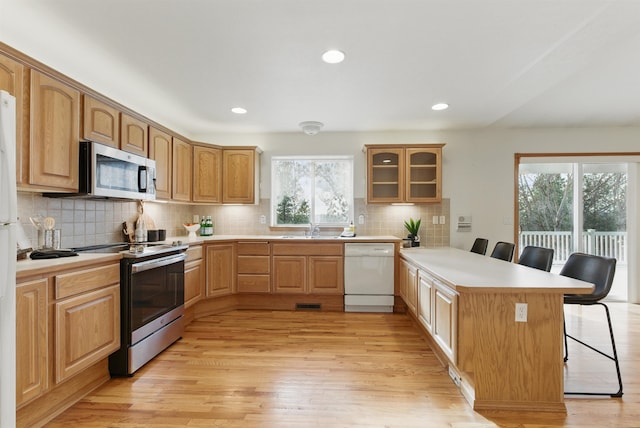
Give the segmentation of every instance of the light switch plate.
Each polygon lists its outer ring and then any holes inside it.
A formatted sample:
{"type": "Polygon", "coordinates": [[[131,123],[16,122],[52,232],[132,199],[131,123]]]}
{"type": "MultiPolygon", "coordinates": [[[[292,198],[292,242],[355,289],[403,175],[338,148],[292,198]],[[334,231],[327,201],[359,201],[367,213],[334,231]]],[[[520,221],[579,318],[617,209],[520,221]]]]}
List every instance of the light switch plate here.
{"type": "Polygon", "coordinates": [[[439,218],[439,223],[444,225],[445,223],[446,225],[446,217],[443,215],[442,214],[439,218]]]}
{"type": "Polygon", "coordinates": [[[438,216],[433,216],[432,219],[432,223],[435,225],[439,224],[438,223],[438,216]]]}

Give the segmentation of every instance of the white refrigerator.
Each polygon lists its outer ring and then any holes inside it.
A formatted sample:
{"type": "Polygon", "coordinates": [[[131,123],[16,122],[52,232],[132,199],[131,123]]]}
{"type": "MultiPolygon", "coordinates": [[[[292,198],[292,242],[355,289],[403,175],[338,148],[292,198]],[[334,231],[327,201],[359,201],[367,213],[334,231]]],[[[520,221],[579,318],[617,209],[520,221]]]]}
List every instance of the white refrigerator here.
{"type": "Polygon", "coordinates": [[[16,185],[16,115],[15,98],[5,91],[0,91],[0,428],[10,428],[15,426],[16,390],[16,259],[17,198],[16,185]]]}

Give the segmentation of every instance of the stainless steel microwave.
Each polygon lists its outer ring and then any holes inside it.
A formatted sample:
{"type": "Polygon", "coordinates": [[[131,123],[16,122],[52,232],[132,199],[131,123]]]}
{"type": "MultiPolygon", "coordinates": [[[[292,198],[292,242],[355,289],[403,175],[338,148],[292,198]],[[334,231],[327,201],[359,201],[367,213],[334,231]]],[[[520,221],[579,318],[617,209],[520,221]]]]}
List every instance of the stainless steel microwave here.
{"type": "Polygon", "coordinates": [[[54,197],[110,198],[120,199],[155,200],[155,177],[156,166],[155,161],[105,145],[89,141],[81,141],[80,145],[79,174],[79,193],[47,193],[43,196],[54,197]]]}

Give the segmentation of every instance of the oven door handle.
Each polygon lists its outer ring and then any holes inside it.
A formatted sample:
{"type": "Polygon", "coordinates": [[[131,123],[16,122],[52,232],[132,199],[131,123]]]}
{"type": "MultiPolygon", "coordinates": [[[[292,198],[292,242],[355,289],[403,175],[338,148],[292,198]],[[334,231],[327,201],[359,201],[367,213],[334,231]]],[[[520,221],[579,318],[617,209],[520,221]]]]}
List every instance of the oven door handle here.
{"type": "Polygon", "coordinates": [[[153,269],[165,266],[176,263],[182,261],[186,260],[186,254],[178,254],[169,256],[151,260],[132,264],[131,269],[132,274],[133,274],[153,269]]]}

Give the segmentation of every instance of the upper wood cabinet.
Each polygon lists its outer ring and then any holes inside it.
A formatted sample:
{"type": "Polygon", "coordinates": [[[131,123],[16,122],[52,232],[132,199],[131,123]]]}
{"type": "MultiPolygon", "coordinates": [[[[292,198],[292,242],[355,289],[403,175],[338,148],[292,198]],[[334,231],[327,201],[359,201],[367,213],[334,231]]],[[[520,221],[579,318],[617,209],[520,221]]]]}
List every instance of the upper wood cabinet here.
{"type": "Polygon", "coordinates": [[[173,152],[172,181],[172,200],[189,202],[191,201],[193,169],[193,148],[190,144],[176,138],[173,138],[172,148],[173,152]]]}
{"type": "Polygon", "coordinates": [[[430,145],[420,145],[366,146],[367,158],[367,203],[427,203],[440,202],[442,198],[441,190],[442,172],[441,161],[443,144],[434,144],[430,145]]]}
{"type": "Polygon", "coordinates": [[[193,148],[193,202],[221,203],[222,199],[222,149],[195,145],[193,148]]]}
{"type": "Polygon", "coordinates": [[[80,92],[37,71],[31,71],[30,114],[29,175],[28,184],[38,188],[78,192],[80,92]]]}
{"type": "Polygon", "coordinates": [[[83,100],[84,104],[83,109],[83,138],[89,140],[97,142],[116,148],[120,148],[120,112],[116,109],[90,96],[84,95],[83,100]]]}
{"type": "Polygon", "coordinates": [[[223,149],[223,176],[222,183],[223,187],[222,200],[223,203],[243,204],[253,204],[257,203],[258,196],[256,179],[259,173],[257,164],[258,158],[258,154],[255,148],[236,148],[234,149],[223,149]]]}
{"type": "Polygon", "coordinates": [[[121,113],[120,120],[121,124],[120,131],[120,149],[145,157],[150,156],[150,138],[148,139],[149,131],[150,133],[148,124],[124,113],[121,113]]]}
{"type": "Polygon", "coordinates": [[[0,90],[3,90],[16,97],[16,175],[17,183],[21,184],[24,177],[28,178],[28,159],[22,162],[23,152],[22,148],[23,144],[23,127],[24,123],[29,121],[23,121],[23,117],[28,112],[25,108],[25,87],[24,80],[26,75],[25,71],[25,67],[21,64],[0,54],[0,90]],[[24,164],[26,171],[24,174],[22,168],[24,164]]]}
{"type": "Polygon", "coordinates": [[[172,137],[168,134],[161,131],[153,127],[149,127],[149,157],[156,161],[156,198],[161,199],[170,200],[172,196],[172,137]]]}

